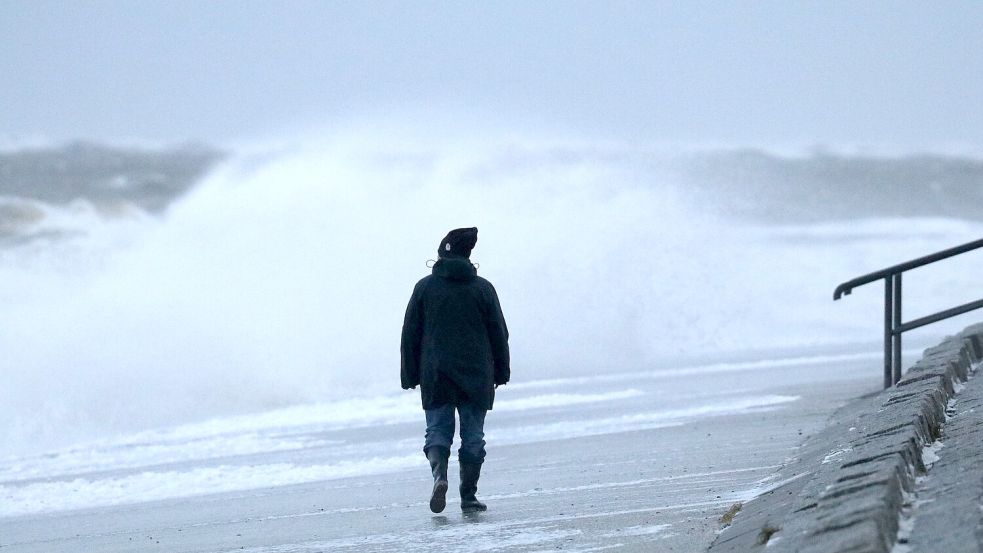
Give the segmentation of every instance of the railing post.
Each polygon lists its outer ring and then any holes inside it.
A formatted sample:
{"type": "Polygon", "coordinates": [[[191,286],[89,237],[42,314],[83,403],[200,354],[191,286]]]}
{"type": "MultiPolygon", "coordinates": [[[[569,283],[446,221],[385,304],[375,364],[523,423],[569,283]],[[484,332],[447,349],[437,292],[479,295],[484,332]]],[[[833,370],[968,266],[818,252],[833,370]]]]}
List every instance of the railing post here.
{"type": "Polygon", "coordinates": [[[894,297],[893,306],[893,327],[892,331],[893,335],[893,381],[892,385],[897,383],[901,380],[902,360],[902,273],[898,273],[894,275],[893,292],[894,297]]]}
{"type": "Polygon", "coordinates": [[[893,284],[891,276],[887,276],[885,281],[884,342],[884,389],[889,388],[893,385],[892,378],[892,355],[893,333],[892,324],[893,308],[892,304],[893,300],[893,284]]]}

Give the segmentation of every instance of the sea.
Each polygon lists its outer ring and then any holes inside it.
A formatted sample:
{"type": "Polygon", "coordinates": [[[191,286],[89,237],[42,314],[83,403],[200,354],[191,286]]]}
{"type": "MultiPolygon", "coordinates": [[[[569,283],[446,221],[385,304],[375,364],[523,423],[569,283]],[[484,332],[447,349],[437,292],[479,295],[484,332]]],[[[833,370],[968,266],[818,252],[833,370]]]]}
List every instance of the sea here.
{"type": "MultiPolygon", "coordinates": [[[[768,369],[847,362],[880,378],[884,286],[874,282],[835,302],[832,290],[843,281],[983,236],[983,158],[960,152],[877,152],[854,148],[783,151],[737,146],[680,148],[514,136],[443,139],[394,133],[341,134],[236,147],[92,143],[4,144],[0,157],[0,517],[32,515],[402,471],[419,465],[423,421],[418,392],[399,389],[399,334],[406,302],[447,230],[476,226],[480,237],[471,259],[498,290],[511,334],[512,381],[498,392],[489,442],[523,444],[695,423],[708,417],[781,409],[799,398],[760,391],[755,376],[768,369]],[[747,387],[711,375],[740,375],[747,387]],[[672,380],[672,394],[658,383],[672,380]]],[[[974,252],[904,274],[904,318],[910,319],[980,298],[981,253],[974,252]]],[[[926,345],[980,318],[979,312],[911,332],[905,344],[926,345]]],[[[905,347],[909,364],[919,351],[905,347]]]]}

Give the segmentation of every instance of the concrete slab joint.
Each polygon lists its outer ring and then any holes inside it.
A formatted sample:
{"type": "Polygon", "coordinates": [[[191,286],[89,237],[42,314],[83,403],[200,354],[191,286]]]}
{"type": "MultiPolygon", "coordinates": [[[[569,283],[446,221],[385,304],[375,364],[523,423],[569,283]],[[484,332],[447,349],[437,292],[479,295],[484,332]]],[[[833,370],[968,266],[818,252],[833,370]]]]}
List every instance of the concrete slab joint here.
{"type": "Polygon", "coordinates": [[[946,551],[982,551],[983,538],[983,467],[983,434],[983,406],[983,378],[968,382],[983,359],[983,324],[977,324],[925,351],[922,358],[910,368],[897,385],[872,396],[862,397],[836,412],[825,429],[808,440],[801,448],[802,454],[779,470],[779,480],[790,484],[771,490],[746,503],[708,549],[713,553],[757,551],[782,552],[910,553],[936,551],[937,544],[923,548],[919,530],[931,535],[934,511],[959,510],[967,519],[962,544],[947,544],[946,551]],[[964,505],[946,502],[947,488],[962,489],[959,479],[973,480],[964,505]],[[950,456],[941,448],[951,441],[969,450],[958,456],[950,456]],[[931,498],[932,508],[925,507],[924,494],[939,494],[931,498]],[[946,426],[949,417],[959,423],[948,430],[946,426]],[[965,400],[966,408],[961,411],[953,407],[965,400]]]}

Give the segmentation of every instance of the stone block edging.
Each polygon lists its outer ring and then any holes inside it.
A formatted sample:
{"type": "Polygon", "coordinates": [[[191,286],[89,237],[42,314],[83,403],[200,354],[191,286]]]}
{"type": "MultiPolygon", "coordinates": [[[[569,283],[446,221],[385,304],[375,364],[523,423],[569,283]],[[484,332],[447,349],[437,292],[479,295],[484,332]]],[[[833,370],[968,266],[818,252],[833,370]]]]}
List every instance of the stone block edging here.
{"type": "Polygon", "coordinates": [[[897,541],[899,518],[907,497],[914,490],[916,477],[925,473],[921,450],[939,438],[946,419],[946,406],[983,358],[983,324],[974,325],[928,349],[896,386],[853,402],[835,413],[828,427],[805,442],[798,458],[784,467],[777,476],[780,485],[744,505],[731,524],[721,532],[708,550],[712,553],[756,551],[807,553],[889,553],[897,541]]]}

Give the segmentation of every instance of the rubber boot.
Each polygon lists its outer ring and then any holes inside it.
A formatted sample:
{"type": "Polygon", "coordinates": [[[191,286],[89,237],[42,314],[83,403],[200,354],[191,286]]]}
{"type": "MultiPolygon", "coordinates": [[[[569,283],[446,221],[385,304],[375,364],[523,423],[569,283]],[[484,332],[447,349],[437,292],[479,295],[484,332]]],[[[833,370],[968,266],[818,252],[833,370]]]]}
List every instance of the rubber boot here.
{"type": "Polygon", "coordinates": [[[476,496],[477,486],[477,482],[480,476],[481,464],[460,462],[460,475],[461,481],[459,489],[461,496],[461,508],[463,512],[487,511],[487,505],[477,500],[476,496]]]}
{"type": "Polygon", "coordinates": [[[446,492],[448,488],[448,481],[447,477],[449,450],[441,447],[431,447],[427,450],[426,455],[430,463],[434,480],[432,492],[429,504],[431,511],[435,513],[439,513],[443,511],[446,505],[446,492]]]}

